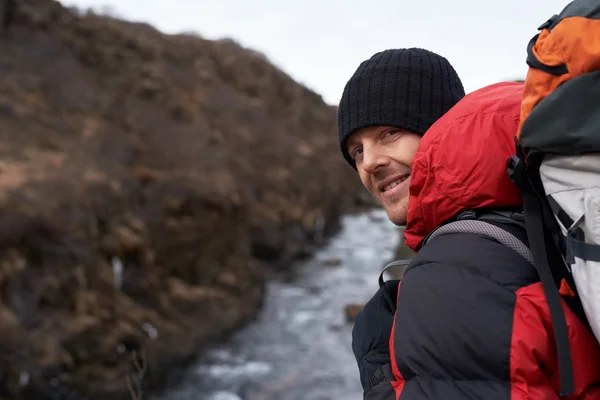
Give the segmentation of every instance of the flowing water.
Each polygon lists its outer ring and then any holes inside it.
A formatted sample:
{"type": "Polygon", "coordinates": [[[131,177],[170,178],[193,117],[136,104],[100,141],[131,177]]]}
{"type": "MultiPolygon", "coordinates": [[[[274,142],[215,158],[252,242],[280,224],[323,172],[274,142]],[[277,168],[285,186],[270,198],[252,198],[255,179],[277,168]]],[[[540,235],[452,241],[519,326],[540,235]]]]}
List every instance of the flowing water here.
{"type": "Polygon", "coordinates": [[[351,348],[352,323],[347,321],[344,308],[349,303],[364,304],[378,288],[377,279],[380,271],[385,264],[393,259],[401,238],[401,231],[388,220],[383,210],[375,210],[362,214],[343,217],[341,231],[311,258],[293,268],[296,272],[293,279],[275,279],[268,282],[264,308],[257,320],[236,334],[226,343],[207,351],[187,373],[181,384],[156,400],[361,400],[362,395],[356,363],[351,348]]]}

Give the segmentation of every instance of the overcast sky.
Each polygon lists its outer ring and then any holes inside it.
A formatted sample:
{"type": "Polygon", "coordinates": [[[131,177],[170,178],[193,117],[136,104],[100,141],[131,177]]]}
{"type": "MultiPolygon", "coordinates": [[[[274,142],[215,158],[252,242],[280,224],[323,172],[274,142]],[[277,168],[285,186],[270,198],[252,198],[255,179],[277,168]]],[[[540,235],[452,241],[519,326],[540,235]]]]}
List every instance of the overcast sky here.
{"type": "Polygon", "coordinates": [[[440,53],[449,59],[462,79],[467,92],[501,80],[523,77],[526,73],[525,55],[527,42],[537,33],[537,27],[570,2],[564,0],[385,0],[232,0],[62,0],[63,4],[100,9],[104,6],[111,7],[121,18],[149,23],[165,33],[173,33],[193,31],[208,39],[231,37],[245,46],[262,52],[272,61],[295,79],[320,94],[329,104],[337,104],[346,82],[361,62],[380,50],[401,47],[422,47],[440,53]]]}

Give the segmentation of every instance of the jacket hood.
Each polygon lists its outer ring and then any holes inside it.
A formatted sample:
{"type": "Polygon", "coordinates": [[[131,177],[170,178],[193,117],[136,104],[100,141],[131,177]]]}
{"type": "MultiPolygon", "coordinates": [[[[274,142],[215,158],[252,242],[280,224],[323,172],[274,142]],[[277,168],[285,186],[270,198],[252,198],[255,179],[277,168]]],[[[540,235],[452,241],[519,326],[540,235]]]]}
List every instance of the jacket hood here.
{"type": "Polygon", "coordinates": [[[502,82],[482,88],[467,95],[430,127],[421,141],[413,162],[410,189],[410,195],[406,229],[404,233],[406,244],[416,252],[425,237],[438,226],[467,209],[498,207],[518,207],[522,205],[521,193],[509,178],[507,171],[507,161],[515,152],[515,138],[518,128],[524,83],[514,82],[502,82]]]}

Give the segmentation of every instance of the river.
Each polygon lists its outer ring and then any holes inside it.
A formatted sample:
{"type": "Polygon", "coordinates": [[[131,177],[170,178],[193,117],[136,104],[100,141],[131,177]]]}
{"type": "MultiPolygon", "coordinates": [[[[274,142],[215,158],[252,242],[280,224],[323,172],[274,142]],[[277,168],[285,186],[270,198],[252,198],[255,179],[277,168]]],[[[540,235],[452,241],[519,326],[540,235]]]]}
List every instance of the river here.
{"type": "Polygon", "coordinates": [[[347,321],[344,308],[349,303],[364,304],[378,288],[377,280],[379,272],[385,264],[394,258],[395,251],[401,240],[399,228],[390,223],[383,210],[374,210],[366,213],[343,217],[341,231],[313,256],[294,268],[294,277],[271,280],[267,285],[264,309],[254,322],[238,332],[224,344],[205,352],[189,370],[180,384],[164,395],[153,400],[360,400],[362,396],[357,367],[351,348],[352,323],[347,321]]]}

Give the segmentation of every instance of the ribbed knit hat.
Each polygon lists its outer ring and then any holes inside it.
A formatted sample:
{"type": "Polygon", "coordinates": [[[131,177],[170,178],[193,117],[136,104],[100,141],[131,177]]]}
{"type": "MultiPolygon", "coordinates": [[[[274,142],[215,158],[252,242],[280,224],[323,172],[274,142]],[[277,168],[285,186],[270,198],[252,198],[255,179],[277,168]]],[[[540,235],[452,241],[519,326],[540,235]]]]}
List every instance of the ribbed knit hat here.
{"type": "Polygon", "coordinates": [[[390,49],[377,53],[361,64],[346,85],[338,109],[338,131],[341,151],[348,162],[356,169],[354,161],[347,152],[346,143],[349,136],[360,129],[370,126],[391,126],[405,129],[423,135],[431,125],[457,103],[465,94],[462,83],[455,70],[446,58],[427,50],[418,48],[390,49]]]}

